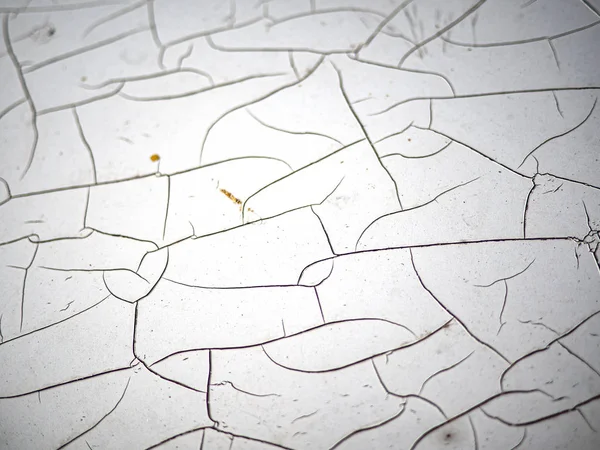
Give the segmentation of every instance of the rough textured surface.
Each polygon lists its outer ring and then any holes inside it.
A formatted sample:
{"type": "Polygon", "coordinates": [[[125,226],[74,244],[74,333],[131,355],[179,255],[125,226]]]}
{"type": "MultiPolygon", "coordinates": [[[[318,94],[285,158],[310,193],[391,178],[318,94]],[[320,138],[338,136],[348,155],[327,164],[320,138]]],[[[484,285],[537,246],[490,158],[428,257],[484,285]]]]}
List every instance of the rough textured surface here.
{"type": "Polygon", "coordinates": [[[243,450],[314,449],[598,450],[600,440],[600,1],[584,0],[2,0],[0,10],[0,449],[161,449],[243,450]]]}

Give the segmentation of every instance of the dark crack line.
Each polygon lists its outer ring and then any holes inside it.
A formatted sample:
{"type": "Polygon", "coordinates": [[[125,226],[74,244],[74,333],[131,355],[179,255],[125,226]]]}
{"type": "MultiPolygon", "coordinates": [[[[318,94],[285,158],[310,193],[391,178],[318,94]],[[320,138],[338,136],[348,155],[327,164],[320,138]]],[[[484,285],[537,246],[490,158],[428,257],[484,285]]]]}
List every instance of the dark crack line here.
{"type": "MultiPolygon", "coordinates": [[[[201,390],[179,381],[163,375],[155,369],[151,369],[154,364],[148,364],[141,358],[135,353],[135,345],[133,350],[135,358],[143,365],[146,370],[147,370],[155,376],[167,382],[172,383],[188,390],[198,393],[206,394],[206,391],[201,390]]],[[[138,325],[134,326],[134,330],[138,327],[136,326],[138,325]]],[[[135,320],[137,324],[137,317],[135,320]]],[[[136,311],[137,313],[137,306],[136,311]]]]}
{"type": "Polygon", "coordinates": [[[237,9],[236,0],[229,0],[229,2],[230,10],[226,20],[230,21],[230,26],[234,26],[236,21],[237,9]]]}
{"type": "Polygon", "coordinates": [[[39,247],[39,243],[36,243],[34,253],[28,265],[24,268],[25,274],[23,278],[23,287],[21,292],[20,313],[20,326],[19,331],[22,332],[23,328],[24,317],[25,297],[25,292],[27,279],[29,272],[29,270],[32,266],[36,257],[39,247]]]}
{"type": "Polygon", "coordinates": [[[206,167],[202,165],[202,159],[206,143],[213,128],[224,118],[230,114],[238,110],[265,100],[274,95],[286,89],[296,86],[313,74],[320,65],[324,59],[322,56],[313,67],[300,79],[279,87],[272,91],[258,98],[235,107],[219,116],[208,128],[205,134],[200,148],[199,159],[199,166],[206,167]]]}
{"type": "Polygon", "coordinates": [[[4,12],[17,14],[28,13],[45,13],[60,12],[78,10],[105,6],[122,4],[122,2],[118,0],[111,1],[101,0],[92,0],[87,2],[66,4],[57,4],[50,6],[31,6],[7,7],[0,7],[0,13],[4,12]]]}
{"type": "Polygon", "coordinates": [[[73,108],[87,105],[98,101],[107,99],[119,94],[123,88],[125,84],[121,83],[118,87],[107,93],[96,96],[91,97],[87,99],[76,102],[60,105],[42,110],[38,111],[38,116],[49,114],[62,111],[73,108]]]}
{"type": "MultiPolygon", "coordinates": [[[[401,130],[390,135],[384,137],[378,140],[373,142],[374,145],[382,142],[388,139],[402,134],[408,130],[413,125],[414,121],[413,119],[406,127],[401,130]]],[[[380,157],[382,158],[382,159],[387,156],[390,156],[388,155],[380,157]]],[[[358,103],[359,102],[355,102],[354,104],[358,103]]]]}
{"type": "Polygon", "coordinates": [[[167,223],[168,219],[170,202],[171,194],[171,179],[169,175],[165,175],[167,179],[167,195],[165,209],[165,215],[163,225],[162,239],[164,241],[167,229],[167,223]]]}
{"type": "Polygon", "coordinates": [[[552,42],[552,40],[548,39],[547,41],[551,50],[555,62],[557,67],[558,71],[560,71],[560,63],[556,49],[552,42]]]}
{"type": "Polygon", "coordinates": [[[401,210],[403,209],[397,183],[396,181],[382,161],[375,148],[362,122],[358,116],[351,103],[345,90],[342,75],[339,69],[332,63],[332,65],[338,76],[340,91],[346,103],[349,110],[359,126],[380,166],[387,174],[389,178],[393,183],[398,203],[401,210]]]}
{"type": "MultiPolygon", "coordinates": [[[[175,355],[182,355],[186,353],[193,353],[201,351],[217,350],[237,350],[250,349],[265,345],[282,340],[284,338],[276,338],[262,343],[234,346],[219,348],[194,348],[176,351],[165,356],[151,364],[154,365],[158,364],[175,355]]],[[[394,352],[400,350],[414,346],[430,338],[447,326],[453,319],[452,319],[439,327],[428,334],[412,342],[400,345],[400,346],[393,349],[382,352],[365,359],[366,360],[379,356],[383,356],[394,352]]],[[[290,337],[308,333],[314,330],[328,325],[346,322],[376,320],[386,322],[390,322],[386,319],[374,318],[358,318],[356,319],[350,319],[335,321],[304,330],[290,336],[290,337]]],[[[323,371],[317,373],[333,372],[342,369],[340,368],[323,371]]],[[[397,323],[391,322],[392,325],[398,325],[397,323]]],[[[360,361],[352,364],[357,364],[364,361],[360,361]]]]}
{"type": "Polygon", "coordinates": [[[579,410],[577,409],[599,399],[600,399],[600,393],[572,407],[564,409],[544,416],[537,419],[534,419],[517,423],[509,421],[497,416],[487,413],[488,416],[499,421],[504,424],[508,426],[520,427],[533,425],[547,421],[555,418],[579,410]]]}
{"type": "MultiPolygon", "coordinates": [[[[81,230],[82,231],[86,229],[87,227],[87,218],[89,207],[90,198],[91,192],[91,188],[87,188],[86,200],[83,217],[83,226],[81,230]]],[[[95,176],[95,172],[94,170],[94,174],[95,176]]],[[[90,235],[86,236],[89,237],[89,236],[90,235]]],[[[92,232],[93,234],[93,229],[92,232]]]]}
{"type": "Polygon", "coordinates": [[[502,305],[501,310],[499,316],[499,328],[498,328],[496,336],[498,336],[501,330],[506,323],[507,322],[503,322],[503,315],[506,307],[508,296],[508,284],[506,280],[504,280],[504,296],[502,305]]]}
{"type": "Polygon", "coordinates": [[[305,131],[305,132],[287,130],[270,125],[266,123],[253,114],[247,107],[246,112],[255,120],[262,125],[273,130],[281,132],[288,134],[297,135],[312,135],[329,139],[335,142],[341,146],[343,146],[342,142],[330,136],[321,133],[305,131]]]}
{"type": "Polygon", "coordinates": [[[376,429],[384,426],[387,424],[392,422],[398,418],[404,413],[405,409],[405,403],[402,403],[399,411],[390,417],[386,419],[380,421],[374,424],[365,426],[351,432],[345,436],[332,446],[329,450],[332,450],[338,447],[352,437],[360,433],[376,429]]]}
{"type": "Polygon", "coordinates": [[[550,331],[555,335],[559,335],[559,333],[554,329],[540,321],[529,320],[525,320],[517,319],[520,323],[525,324],[529,324],[537,326],[540,326],[550,331]]]}
{"type": "Polygon", "coordinates": [[[1,121],[4,117],[15,109],[22,104],[28,102],[28,98],[23,98],[21,99],[16,101],[9,105],[1,111],[0,112],[0,119],[1,121]]]}
{"type": "MultiPolygon", "coordinates": [[[[181,71],[184,60],[191,56],[192,52],[193,52],[194,46],[193,44],[189,44],[189,45],[186,51],[178,57],[176,65],[177,69],[177,70],[181,71]]],[[[212,82],[212,78],[208,73],[194,69],[187,69],[187,70],[200,73],[210,80],[211,80],[211,84],[214,84],[213,80],[212,82]]]]}
{"type": "Polygon", "coordinates": [[[550,341],[543,347],[534,350],[522,356],[511,363],[503,372],[500,377],[500,385],[503,385],[504,378],[509,371],[516,365],[520,362],[538,353],[544,352],[550,348],[553,344],[575,332],[580,327],[589,320],[596,316],[596,315],[600,314],[600,310],[599,310],[582,320],[577,324],[569,330],[563,333],[550,341]]]}
{"type": "Polygon", "coordinates": [[[201,450],[204,442],[205,429],[210,429],[213,427],[200,426],[202,427],[197,427],[175,435],[169,437],[145,449],[146,450],[160,449],[163,446],[176,439],[199,431],[203,431],[201,440],[200,445],[200,450],[201,450]]]}
{"type": "MultiPolygon", "coordinates": [[[[434,76],[440,78],[447,84],[451,91],[452,95],[448,97],[442,97],[441,99],[461,98],[456,96],[456,92],[454,87],[450,80],[443,74],[423,69],[407,68],[399,68],[395,66],[386,64],[376,61],[372,61],[349,55],[346,56],[351,59],[360,63],[402,72],[411,73],[422,75],[427,75],[434,76]]],[[[404,102],[411,101],[411,99],[403,101],[404,102]]],[[[434,99],[438,98],[432,97],[434,99]]]]}
{"type": "Polygon", "coordinates": [[[232,26],[229,25],[224,27],[223,26],[216,28],[196,33],[175,39],[164,44],[161,50],[160,55],[161,61],[164,57],[164,53],[168,48],[188,41],[206,37],[207,36],[221,32],[229,31],[237,29],[243,28],[261,21],[261,18],[258,17],[232,26]]]}
{"type": "Polygon", "coordinates": [[[485,3],[486,0],[479,0],[476,4],[471,7],[455,20],[443,27],[431,36],[423,40],[413,47],[407,52],[403,55],[398,64],[399,69],[403,65],[407,58],[415,52],[421,49],[430,42],[436,39],[444,34],[450,30],[474,12],[481,6],[485,3]]]}
{"type": "Polygon", "coordinates": [[[600,17],[600,11],[588,0],[581,0],[584,5],[593,12],[596,16],[600,17]]]}
{"type": "MultiPolygon", "coordinates": [[[[278,183],[325,160],[332,157],[338,153],[343,151],[365,140],[364,138],[351,143],[338,149],[327,155],[314,161],[291,172],[263,186],[246,198],[242,205],[242,213],[246,210],[246,205],[250,200],[261,192],[278,183]]],[[[315,204],[309,204],[269,217],[270,218],[276,217],[289,212],[311,206],[315,206],[315,204]]],[[[341,183],[343,181],[344,177],[338,183],[338,185],[318,204],[321,204],[329,198],[341,183]]],[[[242,214],[242,219],[245,217],[242,214]]]]}
{"type": "MultiPolygon", "coordinates": [[[[320,312],[322,320],[324,325],[326,322],[323,311],[322,306],[318,292],[316,285],[315,287],[313,287],[316,297],[320,312]]],[[[1,315],[0,317],[0,325],[1,323],[1,315]]],[[[0,336],[1,338],[1,334],[0,336]]]]}
{"type": "Polygon", "coordinates": [[[412,0],[405,0],[399,5],[388,15],[380,22],[372,33],[368,37],[365,41],[356,51],[357,54],[362,48],[367,47],[390,22],[403,10],[414,1],[412,0]]]}
{"type": "Polygon", "coordinates": [[[123,98],[131,101],[142,102],[146,102],[165,101],[179,99],[197,95],[214,90],[239,84],[242,84],[246,82],[266,78],[273,78],[288,75],[284,73],[274,73],[270,74],[251,75],[242,78],[208,86],[194,90],[176,94],[150,97],[138,97],[127,94],[123,92],[119,92],[118,95],[123,98]]]}
{"type": "Polygon", "coordinates": [[[291,424],[294,424],[296,421],[311,417],[318,413],[320,410],[319,408],[311,413],[299,416],[291,421],[291,424]]]}
{"type": "Polygon", "coordinates": [[[313,206],[308,207],[316,217],[318,220],[324,233],[329,246],[330,250],[333,255],[337,255],[337,254],[334,249],[328,232],[327,231],[326,227],[325,227],[321,218],[315,211],[313,206]]]}
{"type": "Polygon", "coordinates": [[[36,329],[7,340],[3,343],[7,343],[11,341],[21,339],[33,333],[47,329],[51,327],[59,325],[61,323],[71,319],[97,306],[111,296],[109,295],[92,305],[87,308],[80,311],[71,316],[65,318],[46,326],[42,327],[36,329]]]}
{"type": "Polygon", "coordinates": [[[67,311],[70,306],[70,305],[74,303],[74,299],[73,301],[68,302],[65,308],[59,310],[60,312],[65,311],[67,311]]]}
{"type": "Polygon", "coordinates": [[[570,354],[581,362],[585,365],[591,370],[600,378],[600,372],[584,359],[562,342],[558,340],[558,344],[562,347],[570,354]]]}
{"type": "Polygon", "coordinates": [[[159,250],[161,249],[155,242],[147,240],[140,239],[129,236],[102,231],[91,227],[85,227],[92,231],[86,238],[91,236],[94,233],[100,234],[106,236],[129,240],[142,243],[149,244],[155,247],[155,250],[159,250]]]}
{"type": "Polygon", "coordinates": [[[101,423],[111,414],[115,411],[123,399],[126,393],[129,386],[130,380],[131,382],[131,377],[129,377],[125,387],[121,396],[113,408],[108,412],[97,422],[93,426],[89,428],[56,449],[58,450],[63,449],[95,428],[101,423]]]}
{"type": "Polygon", "coordinates": [[[471,356],[475,353],[475,349],[466,356],[460,360],[455,363],[436,372],[425,379],[420,387],[418,395],[422,396],[423,391],[425,388],[426,384],[434,378],[443,373],[451,370],[458,366],[468,359],[471,356]]]}
{"type": "MultiPolygon", "coordinates": [[[[118,184],[136,180],[151,179],[155,179],[157,176],[156,171],[151,173],[138,176],[129,177],[115,180],[101,181],[96,184],[84,184],[60,187],[18,194],[13,195],[11,198],[22,198],[35,196],[43,194],[48,194],[98,186],[102,186],[118,184]]],[[[161,174],[158,176],[174,176],[208,168],[209,167],[220,165],[239,160],[262,159],[277,161],[286,165],[290,170],[294,169],[285,161],[278,158],[267,156],[242,156],[227,159],[204,165],[200,167],[196,167],[166,174],[161,174]]],[[[300,170],[324,159],[328,156],[345,149],[365,139],[361,139],[340,149],[325,157],[297,170],[300,170]]],[[[106,232],[101,232],[104,234],[147,242],[156,245],[155,242],[142,240],[129,236],[114,234],[110,234],[106,232]]]]}
{"type": "Polygon", "coordinates": [[[475,450],[478,450],[479,448],[479,441],[476,429],[473,421],[470,415],[467,416],[467,417],[471,427],[473,434],[474,444],[475,450]]]}
{"type": "Polygon", "coordinates": [[[552,47],[551,41],[577,33],[588,29],[600,24],[600,21],[596,21],[589,24],[561,33],[551,36],[541,36],[533,38],[520,40],[499,42],[483,43],[480,44],[456,41],[444,36],[440,37],[440,39],[447,43],[460,47],[481,48],[485,48],[504,47],[522,45],[540,42],[543,41],[548,41],[552,47]]]}
{"type": "Polygon", "coordinates": [[[310,264],[302,269],[298,278],[297,286],[306,287],[317,287],[321,285],[326,281],[327,281],[332,274],[334,269],[335,261],[335,256],[329,257],[316,262],[310,264]],[[310,284],[300,284],[304,273],[309,268],[316,263],[323,262],[325,261],[331,261],[331,267],[329,272],[327,276],[322,280],[318,283],[314,285],[310,284]]]}
{"type": "Polygon", "coordinates": [[[148,280],[135,271],[131,269],[125,268],[107,268],[89,269],[67,268],[57,268],[46,266],[39,265],[38,268],[52,271],[67,272],[86,272],[90,273],[99,272],[105,273],[106,272],[118,272],[123,271],[128,272],[138,277],[144,281],[148,284],[150,284],[148,280]]]}
{"type": "Polygon", "coordinates": [[[153,41],[159,51],[158,59],[157,60],[158,64],[161,69],[165,69],[163,62],[162,54],[160,52],[164,47],[158,35],[158,33],[155,18],[154,4],[154,0],[146,0],[147,10],[147,15],[149,27],[153,41]]]}
{"type": "Polygon", "coordinates": [[[119,41],[135,35],[148,30],[148,27],[139,27],[134,29],[114,36],[87,46],[76,49],[53,57],[35,64],[33,64],[23,69],[23,74],[28,74],[47,66],[97,49],[110,45],[119,41]]]}
{"type": "Polygon", "coordinates": [[[1,330],[2,326],[2,322],[3,314],[4,313],[0,314],[0,344],[4,343],[4,337],[1,330]]]}
{"type": "MultiPolygon", "coordinates": [[[[446,96],[439,96],[417,97],[409,98],[393,104],[380,111],[368,114],[371,116],[375,116],[383,114],[395,108],[410,102],[428,100],[442,100],[465,99],[498,96],[502,96],[526,94],[545,93],[559,91],[577,91],[598,90],[600,87],[596,86],[582,87],[579,86],[575,87],[555,87],[535,89],[528,89],[509,91],[501,91],[481,93],[446,96]]],[[[409,69],[401,69],[405,71],[409,69]]]]}
{"type": "Polygon", "coordinates": [[[593,189],[600,190],[600,186],[597,186],[586,183],[582,181],[575,180],[557,175],[549,173],[540,173],[540,175],[547,175],[552,176],[557,179],[567,181],[576,184],[585,186],[593,189]]]}
{"type": "Polygon", "coordinates": [[[21,181],[26,176],[32,165],[37,147],[39,138],[39,133],[37,123],[37,111],[24,76],[25,71],[19,62],[11,42],[9,28],[9,18],[7,13],[3,17],[3,22],[2,26],[3,30],[3,38],[7,53],[13,65],[18,77],[20,85],[31,113],[31,124],[33,136],[33,141],[27,162],[24,170],[20,177],[21,181]]]}
{"type": "MultiPolygon", "coordinates": [[[[559,101],[554,91],[552,91],[553,98],[555,102],[556,107],[559,114],[563,119],[564,117],[564,116],[563,112],[560,107],[559,101]]],[[[538,162],[538,173],[539,171],[539,160],[538,162]]]]}
{"type": "Polygon", "coordinates": [[[369,14],[385,19],[384,14],[376,10],[357,7],[339,7],[335,8],[322,8],[315,11],[304,12],[291,15],[272,21],[268,26],[269,29],[287,22],[307,17],[317,17],[321,15],[334,14],[349,12],[361,14],[369,14]]]}
{"type": "Polygon", "coordinates": [[[288,51],[288,60],[290,64],[290,66],[296,77],[298,80],[300,77],[300,75],[296,66],[293,55],[293,51],[289,50],[291,51],[288,51]]]}
{"type": "Polygon", "coordinates": [[[212,349],[208,349],[208,372],[206,392],[206,406],[207,414],[208,418],[212,421],[215,427],[219,427],[219,422],[214,419],[212,414],[211,407],[211,398],[212,364],[212,349]]]}
{"type": "Polygon", "coordinates": [[[530,190],[529,190],[525,200],[525,204],[524,206],[522,219],[523,231],[523,239],[527,238],[527,234],[526,230],[527,226],[527,216],[529,205],[530,198],[536,186],[535,181],[531,178],[532,186],[530,190]]]}
{"type": "Polygon", "coordinates": [[[302,273],[309,267],[318,263],[334,259],[338,257],[344,257],[366,253],[394,251],[409,249],[431,248],[451,246],[463,246],[493,243],[506,243],[529,242],[573,241],[577,241],[577,238],[566,236],[547,236],[549,237],[521,238],[506,238],[484,239],[466,241],[462,241],[434,243],[396,246],[371,249],[359,250],[341,253],[339,255],[320,259],[312,262],[302,269],[302,273]]]}
{"type": "Polygon", "coordinates": [[[402,399],[407,399],[414,398],[424,402],[435,408],[445,419],[449,419],[446,414],[441,407],[431,400],[427,398],[417,394],[409,394],[405,395],[397,394],[389,390],[381,375],[374,359],[375,358],[371,359],[373,368],[378,379],[386,394],[395,397],[402,399]]]}
{"type": "MultiPolygon", "coordinates": [[[[92,164],[93,176],[93,181],[95,185],[97,182],[97,175],[95,159],[91,148],[88,141],[85,136],[83,130],[78,113],[76,107],[73,107],[72,111],[78,131],[81,140],[89,155],[92,164]]],[[[85,216],[84,217],[84,227],[85,225],[85,216]]],[[[88,196],[88,203],[89,201],[89,194],[88,196]]],[[[87,205],[86,208],[87,211],[87,205]]]]}
{"type": "Polygon", "coordinates": [[[205,39],[210,47],[215,50],[228,53],[285,53],[291,51],[301,52],[319,55],[323,57],[336,54],[344,54],[352,50],[348,48],[329,50],[316,50],[315,48],[305,47],[255,47],[224,47],[217,44],[212,40],[212,35],[206,35],[205,39]]]}
{"type": "MultiPolygon", "coordinates": [[[[266,345],[284,340],[288,340],[292,338],[307,334],[313,331],[325,328],[334,325],[338,325],[347,323],[362,322],[381,322],[396,326],[403,329],[412,335],[416,339],[413,341],[406,342],[395,348],[380,352],[375,355],[347,365],[346,366],[330,370],[318,371],[305,371],[281,366],[291,370],[309,373],[321,373],[338,370],[367,360],[372,357],[381,355],[415,345],[428,337],[428,335],[420,339],[406,326],[387,319],[376,317],[358,317],[360,318],[344,319],[330,321],[321,325],[317,325],[289,335],[285,337],[281,337],[275,338],[261,342],[238,346],[205,348],[189,349],[175,352],[152,364],[157,364],[167,358],[174,355],[193,351],[246,349],[253,348],[260,346],[263,347],[266,345]]],[[[440,330],[435,330],[432,334],[438,331],[440,330]]]]}
{"type": "MultiPolygon", "coordinates": [[[[406,342],[393,349],[387,349],[376,354],[348,364],[332,369],[313,371],[309,371],[287,367],[273,361],[276,364],[289,370],[306,373],[323,373],[336,371],[358,364],[376,356],[380,356],[397,350],[415,345],[431,335],[427,335],[419,340],[414,333],[408,327],[390,320],[376,317],[359,317],[361,318],[346,319],[331,321],[324,324],[308,328],[285,337],[279,337],[257,343],[253,343],[246,345],[219,347],[186,349],[174,352],[150,364],[155,365],[163,361],[172,356],[192,352],[219,350],[237,350],[255,348],[261,346],[265,352],[264,346],[269,344],[299,336],[304,335],[313,331],[334,325],[357,322],[381,322],[396,326],[405,330],[414,336],[416,340],[406,342]]],[[[431,333],[435,334],[439,329],[431,333]]]]}
{"type": "Polygon", "coordinates": [[[520,177],[528,179],[533,179],[525,175],[498,161],[479,150],[442,132],[431,128],[426,128],[420,127],[415,125],[414,127],[418,129],[430,131],[453,141],[465,147],[478,154],[484,158],[488,160],[510,172],[520,177]]]}
{"type": "Polygon", "coordinates": [[[594,433],[597,433],[597,430],[594,428],[585,415],[579,408],[576,408],[576,410],[589,427],[594,433]]]}
{"type": "Polygon", "coordinates": [[[520,168],[531,155],[544,145],[554,140],[564,136],[576,130],[584,124],[591,116],[594,110],[598,100],[598,98],[596,98],[590,110],[584,119],[580,123],[568,130],[564,132],[554,136],[547,139],[541,143],[528,153],[517,168],[520,168]]]}
{"type": "Polygon", "coordinates": [[[237,391],[251,396],[260,398],[276,396],[274,397],[282,397],[280,396],[282,395],[273,393],[265,394],[258,394],[247,391],[239,388],[234,385],[235,384],[230,381],[224,380],[222,382],[218,383],[212,383],[211,386],[224,386],[228,385],[232,387],[233,389],[237,391]]]}
{"type": "Polygon", "coordinates": [[[264,346],[273,342],[298,336],[314,330],[337,324],[344,323],[364,321],[379,321],[391,324],[400,327],[415,336],[415,334],[405,326],[385,319],[377,318],[368,318],[363,318],[349,319],[329,322],[297,333],[284,338],[275,339],[258,345],[254,344],[247,346],[248,348],[260,346],[267,357],[276,365],[290,371],[309,374],[322,373],[330,373],[342,370],[354,366],[358,365],[378,356],[382,356],[395,351],[415,345],[424,339],[417,339],[411,342],[406,342],[395,348],[385,350],[346,364],[329,369],[319,370],[310,370],[300,369],[284,365],[274,360],[268,353],[264,346]]]}
{"type": "Polygon", "coordinates": [[[163,277],[162,280],[183,286],[195,289],[212,290],[241,290],[246,289],[285,288],[309,288],[313,286],[300,286],[296,284],[277,284],[259,285],[237,286],[206,286],[194,285],[175,280],[167,277],[163,277]]]}
{"type": "Polygon", "coordinates": [[[260,439],[253,437],[251,437],[237,433],[230,432],[219,429],[217,431],[228,436],[232,439],[237,438],[244,439],[272,446],[285,450],[294,450],[293,448],[287,447],[280,444],[277,444],[270,441],[260,439]]]}
{"type": "Polygon", "coordinates": [[[198,75],[205,78],[209,81],[210,85],[214,87],[214,81],[209,73],[195,68],[175,68],[177,69],[166,70],[158,72],[147,73],[139,75],[125,77],[111,78],[100,83],[92,85],[86,84],[82,84],[81,87],[87,90],[98,90],[113,84],[122,84],[132,82],[152,80],[170,76],[175,74],[186,73],[190,73],[198,75]]]}
{"type": "Polygon", "coordinates": [[[415,273],[421,285],[431,296],[450,316],[454,318],[473,339],[479,343],[492,351],[510,365],[510,361],[495,348],[472,333],[462,320],[458,318],[458,316],[451,312],[451,310],[444,305],[433,293],[425,284],[415,264],[414,257],[412,249],[410,249],[411,264],[412,264],[415,273]]]}
{"type": "Polygon", "coordinates": [[[109,22],[126,14],[142,7],[147,3],[147,0],[142,0],[127,6],[113,13],[109,14],[93,23],[84,30],[82,37],[85,38],[93,31],[100,26],[109,22]]]}
{"type": "Polygon", "coordinates": [[[511,448],[511,450],[515,450],[519,447],[520,447],[523,442],[524,442],[527,435],[527,428],[524,428],[523,430],[523,434],[520,440],[515,446],[511,448]]]}
{"type": "Polygon", "coordinates": [[[499,282],[502,281],[506,282],[508,280],[513,279],[517,277],[527,271],[536,260],[536,258],[534,258],[525,268],[507,277],[500,278],[488,284],[484,285],[479,285],[475,284],[474,286],[484,288],[490,287],[499,282]]]}
{"type": "Polygon", "coordinates": [[[126,367],[118,368],[95,374],[89,375],[75,379],[49,386],[36,390],[24,392],[24,393],[7,396],[1,396],[0,400],[5,399],[9,399],[25,397],[30,395],[52,390],[53,389],[64,386],[85,381],[89,379],[95,378],[109,374],[124,371],[131,370],[132,367],[128,366],[126,367]]]}
{"type": "MultiPolygon", "coordinates": [[[[476,178],[448,189],[435,196],[434,198],[430,200],[425,203],[409,208],[403,210],[390,212],[383,215],[374,219],[362,232],[359,236],[356,242],[355,247],[355,253],[359,252],[357,249],[361,239],[370,227],[383,218],[398,214],[400,214],[419,209],[427,206],[437,201],[441,197],[450,192],[461,187],[463,187],[473,182],[477,181],[480,177],[476,178]]],[[[441,244],[433,244],[436,245],[443,245],[441,244]]],[[[404,248],[410,248],[409,246],[404,248]]],[[[341,254],[337,256],[344,255],[341,254]]]]}
{"type": "MultiPolygon", "coordinates": [[[[418,437],[409,450],[415,450],[419,444],[421,442],[434,432],[451,423],[469,414],[478,409],[489,418],[499,421],[508,426],[519,428],[529,425],[531,425],[545,421],[566,413],[570,412],[578,407],[600,398],[600,394],[586,401],[581,403],[575,407],[532,421],[517,424],[506,421],[499,417],[494,416],[484,411],[482,407],[491,402],[503,396],[514,394],[531,393],[532,391],[515,390],[511,391],[507,391],[495,394],[481,402],[454,416],[434,426],[418,437]]],[[[525,438],[523,436],[521,443],[525,438]]],[[[517,446],[516,449],[520,444],[520,442],[517,446]]]]}
{"type": "Polygon", "coordinates": [[[406,159],[424,159],[435,156],[440,153],[447,149],[450,145],[454,143],[455,142],[451,140],[451,141],[435,152],[427,155],[417,156],[408,156],[401,153],[393,153],[387,154],[381,157],[382,159],[393,156],[399,156],[406,159]]]}
{"type": "MultiPolygon", "coordinates": [[[[12,196],[10,186],[6,180],[4,178],[0,177],[0,184],[4,185],[6,190],[7,196],[8,197],[1,201],[0,202],[0,206],[1,206],[5,203],[6,203],[12,199],[12,196]]],[[[4,244],[0,244],[0,246],[2,245],[4,244]]]]}
{"type": "Polygon", "coordinates": [[[589,233],[594,231],[592,228],[589,214],[584,200],[582,198],[582,204],[586,218],[586,221],[588,228],[589,233]]]}
{"type": "Polygon", "coordinates": [[[433,122],[433,99],[430,98],[429,101],[429,123],[427,129],[431,130],[431,129],[433,122]]]}

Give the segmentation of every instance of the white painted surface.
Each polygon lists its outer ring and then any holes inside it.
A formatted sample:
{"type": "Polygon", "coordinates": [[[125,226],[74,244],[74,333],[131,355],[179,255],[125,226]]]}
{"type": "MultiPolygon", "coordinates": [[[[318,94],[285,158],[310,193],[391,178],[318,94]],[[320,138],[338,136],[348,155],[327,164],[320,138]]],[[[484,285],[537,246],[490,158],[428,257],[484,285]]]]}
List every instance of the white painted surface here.
{"type": "Polygon", "coordinates": [[[600,448],[600,109],[600,3],[596,0],[371,0],[275,0],[185,1],[1,0],[0,59],[0,449],[326,449],[595,450],[600,448]]]}

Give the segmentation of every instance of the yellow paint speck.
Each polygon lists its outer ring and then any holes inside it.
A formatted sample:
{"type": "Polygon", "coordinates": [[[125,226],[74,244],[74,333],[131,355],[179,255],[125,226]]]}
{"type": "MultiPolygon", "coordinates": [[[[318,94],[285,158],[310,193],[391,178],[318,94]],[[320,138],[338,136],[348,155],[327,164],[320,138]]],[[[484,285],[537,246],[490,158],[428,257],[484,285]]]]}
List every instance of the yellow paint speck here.
{"type": "Polygon", "coordinates": [[[161,157],[157,154],[154,154],[150,156],[151,161],[154,162],[158,161],[160,158],[161,157]]]}

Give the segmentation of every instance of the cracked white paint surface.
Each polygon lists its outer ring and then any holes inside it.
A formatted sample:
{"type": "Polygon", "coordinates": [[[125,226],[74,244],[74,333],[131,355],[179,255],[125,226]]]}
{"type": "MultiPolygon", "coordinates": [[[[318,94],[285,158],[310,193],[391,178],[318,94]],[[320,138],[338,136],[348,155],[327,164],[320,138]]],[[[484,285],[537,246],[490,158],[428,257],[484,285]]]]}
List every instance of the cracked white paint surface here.
{"type": "Polygon", "coordinates": [[[599,0],[116,0],[1,0],[0,61],[0,449],[318,449],[597,450],[600,446],[600,8],[599,0]]]}

